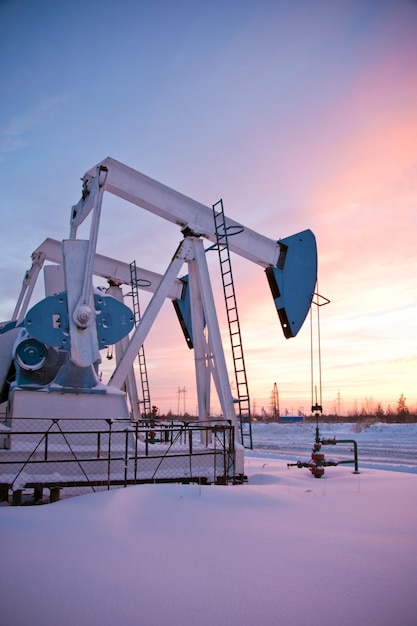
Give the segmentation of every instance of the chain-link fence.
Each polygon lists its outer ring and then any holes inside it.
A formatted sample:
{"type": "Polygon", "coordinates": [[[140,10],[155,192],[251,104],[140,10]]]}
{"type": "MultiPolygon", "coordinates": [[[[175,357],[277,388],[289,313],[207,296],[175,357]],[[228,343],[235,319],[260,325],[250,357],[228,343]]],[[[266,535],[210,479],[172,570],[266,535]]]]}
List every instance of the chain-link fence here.
{"type": "Polygon", "coordinates": [[[88,488],[94,490],[106,489],[133,484],[156,482],[193,482],[226,484],[235,479],[234,427],[223,419],[208,422],[140,421],[135,422],[121,419],[55,419],[13,418],[13,422],[0,424],[0,497],[7,501],[11,490],[14,504],[20,503],[24,490],[34,490],[34,495],[41,499],[44,487],[50,489],[50,499],[58,499],[61,490],[88,488]]]}

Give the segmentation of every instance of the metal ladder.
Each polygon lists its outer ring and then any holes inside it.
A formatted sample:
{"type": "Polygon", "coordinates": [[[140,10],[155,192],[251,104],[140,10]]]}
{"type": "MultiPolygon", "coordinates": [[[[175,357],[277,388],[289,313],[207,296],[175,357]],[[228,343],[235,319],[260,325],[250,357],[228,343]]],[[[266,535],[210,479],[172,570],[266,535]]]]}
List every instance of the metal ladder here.
{"type": "MultiPolygon", "coordinates": [[[[144,405],[142,414],[144,419],[149,419],[152,414],[152,410],[147,372],[144,346],[142,345],[138,353],[139,368],[143,400],[144,405]]],[[[137,326],[141,318],[139,300],[138,283],[136,266],[136,262],[134,261],[130,264],[131,292],[135,325],[137,326]]]]}
{"type": "MultiPolygon", "coordinates": [[[[246,448],[253,448],[250,402],[243,350],[238,312],[235,291],[232,272],[227,230],[225,220],[223,201],[220,200],[212,206],[214,219],[216,237],[223,287],[231,344],[237,390],[241,436],[242,445],[246,448]]],[[[239,230],[228,235],[238,234],[239,230]]]]}

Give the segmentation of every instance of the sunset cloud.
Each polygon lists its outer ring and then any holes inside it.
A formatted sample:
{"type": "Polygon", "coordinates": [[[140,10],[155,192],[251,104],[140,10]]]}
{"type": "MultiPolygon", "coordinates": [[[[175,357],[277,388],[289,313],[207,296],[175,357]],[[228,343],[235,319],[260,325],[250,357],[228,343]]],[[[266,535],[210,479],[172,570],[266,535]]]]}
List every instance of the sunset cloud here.
{"type": "MultiPolygon", "coordinates": [[[[46,5],[22,0],[18,3],[0,3],[0,38],[4,62],[1,72],[4,104],[0,118],[0,185],[2,200],[0,319],[9,319],[33,250],[48,236],[61,240],[68,237],[71,206],[80,200],[82,175],[108,155],[209,206],[223,198],[226,215],[275,240],[309,228],[316,234],[319,254],[319,292],[331,302],[320,309],[324,406],[330,411],[339,392],[346,410],[370,398],[393,406],[401,393],[416,407],[417,346],[417,247],[417,6],[405,0],[328,0],[289,2],[231,0],[225,3],[155,2],[102,3],[100,12],[77,0],[53,10],[46,5]]],[[[233,254],[232,261],[251,398],[257,407],[268,406],[273,385],[277,381],[284,407],[308,410],[311,402],[311,354],[309,318],[296,338],[285,340],[263,269],[233,254]]],[[[98,252],[163,274],[182,236],[181,229],[107,194],[103,203],[98,252]]],[[[152,399],[163,411],[176,409],[178,387],[186,387],[188,408],[195,410],[196,398],[193,354],[185,344],[171,302],[166,303],[145,344],[152,399]]],[[[230,377],[234,374],[218,262],[213,252],[207,253],[230,377]]],[[[103,357],[103,368],[107,376],[113,365],[103,357]]],[[[79,236],[89,237],[88,223],[79,236]]]]}

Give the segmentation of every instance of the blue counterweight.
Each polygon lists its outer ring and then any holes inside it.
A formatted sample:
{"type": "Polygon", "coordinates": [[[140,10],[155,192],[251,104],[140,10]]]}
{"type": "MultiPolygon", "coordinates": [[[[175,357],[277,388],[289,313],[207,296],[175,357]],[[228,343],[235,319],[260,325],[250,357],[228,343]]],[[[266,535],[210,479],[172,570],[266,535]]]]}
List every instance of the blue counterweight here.
{"type": "Polygon", "coordinates": [[[281,249],[277,265],[268,267],[266,273],[285,338],[290,338],[296,336],[309,312],[317,280],[317,251],[315,237],[311,230],[306,230],[278,241],[281,249]]]}

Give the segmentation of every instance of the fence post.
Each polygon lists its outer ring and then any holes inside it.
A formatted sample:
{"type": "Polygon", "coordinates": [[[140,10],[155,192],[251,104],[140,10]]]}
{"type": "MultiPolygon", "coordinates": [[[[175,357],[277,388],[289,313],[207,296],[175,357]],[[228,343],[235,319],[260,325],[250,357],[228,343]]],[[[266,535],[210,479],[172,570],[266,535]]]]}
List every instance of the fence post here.
{"type": "Polygon", "coordinates": [[[124,467],[124,475],[125,487],[127,486],[128,472],[128,457],[129,455],[128,450],[128,446],[129,428],[125,428],[125,446],[124,467]]]}
{"type": "Polygon", "coordinates": [[[137,477],[138,453],[138,421],[136,421],[135,424],[135,449],[134,470],[134,480],[136,484],[137,477]]]}
{"type": "Polygon", "coordinates": [[[108,491],[110,489],[110,485],[111,463],[111,447],[112,425],[112,419],[110,418],[111,419],[106,419],[106,423],[107,422],[109,427],[108,436],[108,461],[107,465],[108,465],[107,487],[108,491]]]}

